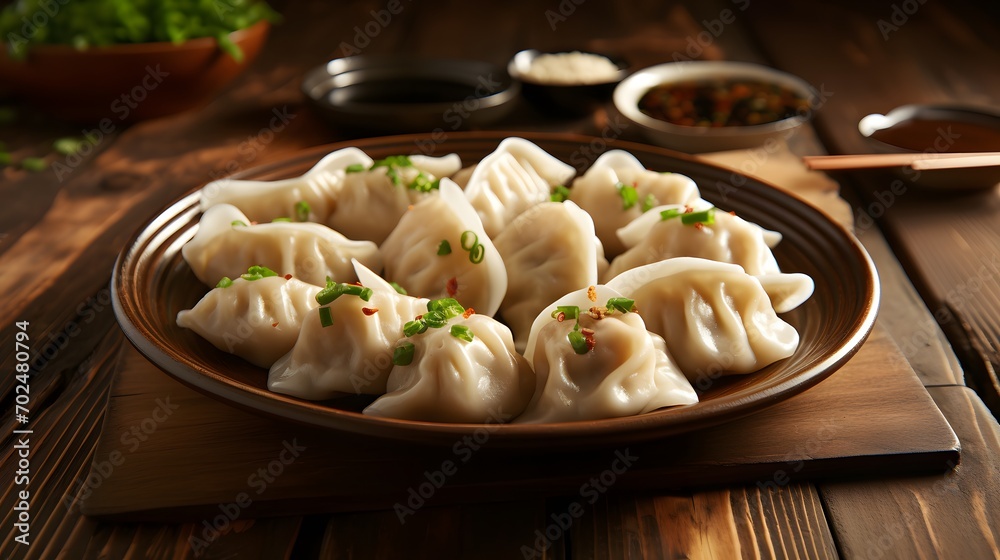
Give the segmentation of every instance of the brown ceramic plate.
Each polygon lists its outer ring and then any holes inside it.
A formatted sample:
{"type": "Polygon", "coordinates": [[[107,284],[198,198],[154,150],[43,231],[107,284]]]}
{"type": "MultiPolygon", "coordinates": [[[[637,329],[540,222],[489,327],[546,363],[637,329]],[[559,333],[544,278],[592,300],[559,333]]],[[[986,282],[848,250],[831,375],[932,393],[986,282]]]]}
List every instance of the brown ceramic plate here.
{"type": "MultiPolygon", "coordinates": [[[[580,447],[618,444],[661,437],[725,422],[773,404],[814,386],[844,364],[860,347],[873,327],[879,300],[879,285],[873,264],[858,240],[820,211],[756,179],[746,178],[741,187],[730,186],[734,173],[667,150],[619,141],[612,146],[630,151],[650,169],[684,173],[697,181],[705,198],[785,236],[774,252],[783,270],[807,273],[815,280],[815,293],[804,305],[784,316],[801,334],[801,343],[793,356],[750,375],[722,378],[700,392],[701,402],[632,417],[594,421],[537,425],[487,425],[491,447],[580,447]]],[[[195,191],[165,209],[133,236],[116,263],[112,281],[114,310],[127,336],[144,355],[170,375],[196,389],[240,407],[287,420],[338,430],[415,442],[449,445],[485,427],[478,424],[440,424],[368,417],[359,412],[371,398],[353,397],[322,402],[308,402],[266,390],[267,371],[220,351],[195,334],[174,324],[177,311],[192,307],[206,292],[180,255],[180,249],[195,233],[200,215],[195,191]]],[[[511,132],[450,133],[441,143],[422,135],[364,139],[312,149],[292,159],[241,173],[238,177],[270,180],[299,175],[330,151],[351,145],[362,149],[375,158],[431,147],[434,155],[457,152],[466,164],[480,160],[511,132]]],[[[604,141],[584,136],[518,133],[559,158],[581,169],[595,158],[592,147],[604,141]]]]}

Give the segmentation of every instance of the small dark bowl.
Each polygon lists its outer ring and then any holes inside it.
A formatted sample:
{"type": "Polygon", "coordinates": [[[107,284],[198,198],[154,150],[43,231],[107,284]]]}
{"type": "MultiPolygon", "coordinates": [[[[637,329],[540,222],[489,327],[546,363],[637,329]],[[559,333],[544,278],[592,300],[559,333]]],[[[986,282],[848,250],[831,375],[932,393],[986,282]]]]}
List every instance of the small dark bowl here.
{"type": "Polygon", "coordinates": [[[334,125],[367,132],[416,132],[447,131],[477,127],[493,123],[505,117],[514,106],[521,86],[501,67],[484,61],[365,55],[335,59],[309,72],[303,82],[302,89],[307,98],[334,125]]]}
{"type": "Polygon", "coordinates": [[[620,69],[612,80],[597,83],[579,84],[555,84],[536,81],[526,77],[526,73],[535,59],[542,54],[562,54],[574,51],[568,50],[546,53],[533,49],[527,49],[517,53],[508,64],[507,71],[512,77],[522,82],[522,91],[525,98],[543,110],[569,116],[579,116],[587,114],[611,99],[616,85],[628,75],[628,66],[624,61],[603,54],[577,50],[585,54],[596,54],[610,59],[620,69]]]}

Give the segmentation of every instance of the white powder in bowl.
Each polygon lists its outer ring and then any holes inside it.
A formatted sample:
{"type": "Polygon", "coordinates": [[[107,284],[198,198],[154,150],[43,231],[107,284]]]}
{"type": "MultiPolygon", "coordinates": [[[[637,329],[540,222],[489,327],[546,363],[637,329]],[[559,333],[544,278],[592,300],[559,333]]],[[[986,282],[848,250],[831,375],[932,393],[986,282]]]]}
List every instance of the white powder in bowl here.
{"type": "Polygon", "coordinates": [[[545,54],[540,55],[533,60],[530,66],[524,74],[524,78],[539,83],[563,85],[577,85],[603,83],[615,80],[618,76],[619,69],[610,59],[599,55],[575,51],[567,53],[545,54]]]}

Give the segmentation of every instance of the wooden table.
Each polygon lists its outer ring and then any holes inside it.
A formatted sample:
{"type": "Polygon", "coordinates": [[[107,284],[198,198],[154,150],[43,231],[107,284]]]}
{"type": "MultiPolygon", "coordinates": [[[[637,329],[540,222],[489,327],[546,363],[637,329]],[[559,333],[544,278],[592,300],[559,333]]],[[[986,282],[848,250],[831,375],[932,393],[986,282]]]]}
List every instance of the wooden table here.
{"type": "MultiPolygon", "coordinates": [[[[195,524],[111,523],[64,508],[60,500],[89,469],[104,414],[114,361],[124,341],[109,305],[108,282],[112,265],[126,238],[156,211],[195,185],[229,173],[289,156],[304,148],[351,137],[328,126],[304,105],[298,86],[306,69],[343,53],[382,2],[340,2],[333,8],[316,1],[289,4],[263,55],[238,82],[203,109],[118,129],[66,176],[0,168],[0,293],[5,347],[14,347],[15,321],[30,321],[31,337],[51,348],[43,366],[32,373],[32,548],[14,543],[16,436],[13,353],[3,353],[3,473],[4,558],[189,558],[195,524]],[[283,130],[264,135],[274,110],[289,117],[283,130]]],[[[546,558],[739,557],[1000,558],[1000,428],[981,398],[996,406],[997,322],[997,275],[990,269],[962,306],[944,306],[951,268],[932,265],[949,256],[932,231],[913,238],[907,220],[920,209],[913,196],[882,217],[878,227],[861,227],[858,234],[876,261],[882,279],[884,299],[879,324],[895,341],[962,441],[962,464],[942,475],[915,477],[867,477],[850,481],[740,486],[670,494],[608,495],[537,555],[546,558]]],[[[1000,20],[996,6],[909,1],[839,6],[809,2],[754,3],[739,0],[665,5],[654,2],[564,2],[402,4],[403,8],[362,50],[366,53],[407,53],[478,58],[503,63],[519,48],[583,47],[620,52],[639,67],[673,59],[673,55],[764,62],[795,73],[834,92],[803,144],[811,153],[848,152],[860,147],[852,127],[860,116],[908,102],[943,101],[990,103],[1000,98],[1000,20]]],[[[523,552],[568,504],[569,497],[429,508],[402,526],[391,511],[239,520],[202,556],[207,558],[530,557],[523,552]]],[[[80,127],[55,121],[25,106],[14,124],[0,125],[0,139],[20,156],[47,154],[53,138],[80,134],[80,127]]],[[[608,113],[564,121],[523,106],[497,129],[600,133],[608,124],[608,113]]],[[[982,255],[997,256],[997,222],[974,235],[958,226],[940,234],[982,255]]],[[[880,187],[869,179],[842,178],[845,196],[863,213],[880,187]]],[[[962,208],[942,201],[941,208],[962,224],[962,208]]],[[[963,204],[997,211],[995,192],[991,203],[963,204]]]]}

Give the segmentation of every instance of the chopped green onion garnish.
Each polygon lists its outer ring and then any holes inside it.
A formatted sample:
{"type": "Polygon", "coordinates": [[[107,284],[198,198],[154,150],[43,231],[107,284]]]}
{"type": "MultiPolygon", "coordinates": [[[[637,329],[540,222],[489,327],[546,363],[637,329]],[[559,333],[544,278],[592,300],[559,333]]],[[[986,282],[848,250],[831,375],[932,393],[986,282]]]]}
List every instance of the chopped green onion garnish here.
{"type": "Polygon", "coordinates": [[[370,301],[370,300],[374,293],[372,289],[367,287],[363,287],[358,295],[362,300],[366,302],[370,301]]]}
{"type": "Polygon", "coordinates": [[[634,300],[622,297],[613,297],[608,300],[606,307],[610,310],[616,310],[625,313],[631,312],[635,305],[634,300]]]}
{"type": "Polygon", "coordinates": [[[422,320],[414,320],[408,322],[404,325],[403,330],[404,336],[408,337],[423,333],[428,329],[428,325],[422,320]]]}
{"type": "Polygon", "coordinates": [[[87,141],[70,137],[57,139],[53,143],[53,148],[57,153],[68,156],[77,153],[87,141]]]}
{"type": "Polygon", "coordinates": [[[321,325],[325,328],[333,325],[333,319],[331,311],[329,307],[325,306],[318,308],[321,325]]]}
{"type": "Polygon", "coordinates": [[[279,217],[271,220],[272,223],[279,222],[292,222],[291,218],[285,217],[279,217]]]}
{"type": "Polygon", "coordinates": [[[253,281],[268,277],[278,276],[276,272],[264,266],[251,266],[246,273],[241,275],[242,278],[248,281],[253,281]]]}
{"type": "Polygon", "coordinates": [[[475,246],[479,244],[478,241],[478,235],[474,232],[470,230],[465,230],[461,235],[460,241],[462,248],[466,251],[472,251],[475,246]]]}
{"type": "Polygon", "coordinates": [[[305,200],[295,203],[295,214],[297,222],[304,222],[308,221],[308,218],[311,211],[311,207],[305,200]]]}
{"type": "Polygon", "coordinates": [[[683,213],[680,209],[673,208],[667,209],[660,212],[661,220],[666,220],[678,217],[683,213]]]}
{"type": "Polygon", "coordinates": [[[554,202],[563,202],[569,198],[571,193],[570,189],[563,185],[556,185],[553,189],[552,193],[550,196],[550,200],[554,202]]]}
{"type": "Polygon", "coordinates": [[[429,312],[438,312],[443,313],[447,320],[463,314],[465,312],[465,308],[454,298],[439,298],[441,299],[432,300],[427,303],[427,308],[429,312]]]}
{"type": "Polygon", "coordinates": [[[403,366],[411,364],[413,359],[415,348],[414,344],[409,342],[404,342],[395,348],[393,355],[393,364],[403,366]]]}
{"type": "Polygon", "coordinates": [[[408,186],[409,189],[426,193],[440,188],[440,180],[432,180],[422,172],[420,172],[408,186]]]}
{"type": "Polygon", "coordinates": [[[46,159],[34,157],[23,158],[21,162],[22,168],[29,171],[38,172],[45,170],[48,166],[46,159]]]}
{"type": "Polygon", "coordinates": [[[230,287],[233,283],[233,281],[228,277],[224,277],[217,283],[216,288],[226,288],[230,287]]]}
{"type": "Polygon", "coordinates": [[[623,210],[627,210],[633,207],[638,201],[638,194],[636,190],[633,186],[619,182],[614,186],[618,191],[619,196],[621,197],[623,204],[623,210]]]}
{"type": "Polygon", "coordinates": [[[641,207],[641,211],[644,213],[657,206],[658,206],[658,201],[653,194],[647,194],[642,203],[641,207]]]}
{"type": "Polygon", "coordinates": [[[365,171],[366,167],[362,164],[351,164],[345,168],[345,173],[355,173],[365,171]]]}
{"type": "Polygon", "coordinates": [[[249,225],[244,222],[240,220],[235,220],[231,222],[231,226],[241,226],[246,227],[249,225]]]}
{"type": "Polygon", "coordinates": [[[453,325],[450,330],[450,334],[455,337],[468,342],[472,342],[474,339],[474,335],[470,328],[466,326],[462,325],[453,325]]]}
{"type": "Polygon", "coordinates": [[[326,305],[337,299],[343,293],[341,287],[342,285],[335,282],[328,277],[326,287],[315,296],[316,301],[321,305],[326,305]]]}
{"type": "Polygon", "coordinates": [[[715,208],[710,208],[703,211],[686,213],[681,215],[681,220],[684,225],[691,225],[701,223],[701,224],[710,225],[715,223],[715,208]]]}
{"type": "Polygon", "coordinates": [[[397,293],[404,295],[408,295],[407,291],[400,285],[398,283],[394,282],[389,282],[390,285],[395,289],[397,293]]]}
{"type": "Polygon", "coordinates": [[[556,314],[563,313],[567,319],[577,319],[580,314],[580,308],[577,306],[557,306],[556,310],[556,314]]]}
{"type": "Polygon", "coordinates": [[[437,252],[437,255],[442,256],[451,254],[452,250],[450,244],[447,240],[442,240],[439,245],[437,252]]]}
{"type": "Polygon", "coordinates": [[[485,249],[483,245],[477,243],[470,252],[470,260],[473,264],[477,264],[483,261],[485,253],[485,249]]]}
{"type": "Polygon", "coordinates": [[[429,328],[441,328],[447,324],[448,318],[444,312],[440,311],[430,311],[423,315],[423,320],[429,328]]]}
{"type": "Polygon", "coordinates": [[[409,157],[405,155],[397,155],[395,156],[389,156],[380,160],[375,160],[371,168],[372,169],[380,167],[412,167],[413,165],[409,157]]]}
{"type": "Polygon", "coordinates": [[[568,333],[568,339],[575,353],[580,355],[585,354],[590,350],[584,336],[581,332],[575,330],[568,333]]]}

